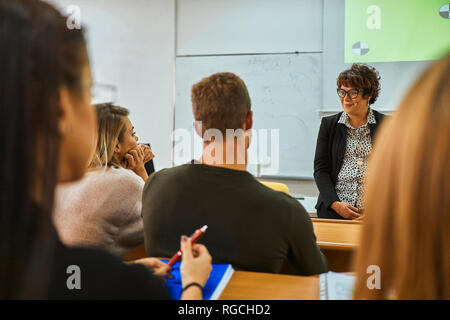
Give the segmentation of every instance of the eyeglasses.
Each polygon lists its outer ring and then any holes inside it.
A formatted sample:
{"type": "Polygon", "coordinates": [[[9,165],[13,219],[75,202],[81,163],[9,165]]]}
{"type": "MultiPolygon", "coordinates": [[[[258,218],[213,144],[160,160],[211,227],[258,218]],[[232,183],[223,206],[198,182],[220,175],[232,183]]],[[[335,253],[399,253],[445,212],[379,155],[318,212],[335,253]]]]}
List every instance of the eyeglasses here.
{"type": "Polygon", "coordinates": [[[344,97],[348,94],[351,99],[355,99],[358,96],[359,92],[364,92],[364,90],[362,89],[351,89],[348,91],[339,88],[338,90],[337,88],[337,93],[340,98],[346,98],[344,97]]]}

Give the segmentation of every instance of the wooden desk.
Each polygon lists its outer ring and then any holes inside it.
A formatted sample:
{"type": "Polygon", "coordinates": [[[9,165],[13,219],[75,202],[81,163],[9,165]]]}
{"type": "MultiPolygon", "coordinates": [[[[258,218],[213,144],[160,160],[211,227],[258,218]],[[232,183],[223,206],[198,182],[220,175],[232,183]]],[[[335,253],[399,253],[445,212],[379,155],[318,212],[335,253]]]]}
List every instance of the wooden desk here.
{"type": "Polygon", "coordinates": [[[232,277],[219,298],[221,300],[319,300],[319,280],[318,276],[297,276],[277,274],[263,273],[240,271],[235,271],[232,277]]]}
{"type": "Polygon", "coordinates": [[[317,238],[317,243],[324,253],[327,258],[330,270],[337,272],[347,272],[352,271],[352,266],[351,266],[355,251],[359,246],[362,227],[362,222],[358,221],[339,220],[329,219],[317,219],[313,218],[312,220],[315,234],[317,238]]]}
{"type": "Polygon", "coordinates": [[[355,250],[359,245],[360,238],[362,227],[362,222],[358,221],[337,220],[331,219],[326,219],[312,218],[313,225],[315,234],[317,238],[317,243],[320,248],[338,250],[355,250]]]}

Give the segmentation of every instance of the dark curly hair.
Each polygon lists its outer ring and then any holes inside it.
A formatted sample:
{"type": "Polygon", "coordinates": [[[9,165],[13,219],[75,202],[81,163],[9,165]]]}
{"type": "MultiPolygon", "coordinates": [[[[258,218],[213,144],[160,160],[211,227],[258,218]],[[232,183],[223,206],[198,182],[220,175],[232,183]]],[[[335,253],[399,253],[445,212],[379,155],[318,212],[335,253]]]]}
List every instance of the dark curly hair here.
{"type": "Polygon", "coordinates": [[[364,98],[371,97],[369,104],[375,103],[379,94],[380,88],[380,78],[378,71],[373,67],[368,66],[363,64],[353,64],[350,69],[348,69],[340,73],[337,79],[337,87],[339,88],[343,85],[357,89],[361,89],[364,90],[363,95],[364,98]]]}

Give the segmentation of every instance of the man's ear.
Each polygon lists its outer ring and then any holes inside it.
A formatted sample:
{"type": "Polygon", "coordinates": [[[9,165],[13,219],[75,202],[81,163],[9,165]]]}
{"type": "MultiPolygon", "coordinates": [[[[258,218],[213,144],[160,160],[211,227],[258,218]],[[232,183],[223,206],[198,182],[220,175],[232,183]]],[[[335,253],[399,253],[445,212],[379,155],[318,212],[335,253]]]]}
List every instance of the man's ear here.
{"type": "Polygon", "coordinates": [[[243,127],[244,130],[248,130],[252,129],[253,123],[253,112],[251,111],[249,111],[245,119],[245,121],[243,127]]]}
{"type": "Polygon", "coordinates": [[[73,112],[73,106],[69,91],[65,86],[59,87],[59,108],[58,129],[58,133],[63,140],[71,130],[71,123],[73,112]]]}
{"type": "Polygon", "coordinates": [[[196,133],[199,137],[203,139],[202,128],[202,121],[196,121],[198,120],[194,121],[193,126],[194,124],[194,129],[196,133]]]}

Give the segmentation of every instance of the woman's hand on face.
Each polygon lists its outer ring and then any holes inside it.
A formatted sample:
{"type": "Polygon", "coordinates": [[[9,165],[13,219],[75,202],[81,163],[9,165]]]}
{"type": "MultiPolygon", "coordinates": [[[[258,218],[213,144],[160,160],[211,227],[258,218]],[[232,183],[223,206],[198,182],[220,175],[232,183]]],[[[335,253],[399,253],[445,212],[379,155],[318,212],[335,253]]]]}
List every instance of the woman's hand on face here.
{"type": "Polygon", "coordinates": [[[192,245],[190,241],[186,236],[182,236],[181,243],[181,248],[183,252],[181,265],[180,269],[183,289],[187,285],[194,282],[204,286],[208,279],[213,266],[211,265],[212,259],[206,247],[200,244],[194,244],[192,245]]]}
{"type": "Polygon", "coordinates": [[[141,264],[145,266],[156,275],[159,276],[163,277],[174,278],[173,277],[170,273],[172,269],[169,265],[155,258],[142,258],[144,259],[139,259],[134,261],[133,263],[137,263],[141,264]]]}
{"type": "Polygon", "coordinates": [[[148,145],[145,145],[141,144],[139,146],[143,152],[144,156],[144,161],[143,159],[144,164],[148,162],[154,158],[154,155],[152,151],[148,145]]]}
{"type": "Polygon", "coordinates": [[[143,160],[144,158],[144,154],[142,150],[138,145],[137,147],[133,148],[127,152],[124,156],[123,163],[124,161],[125,168],[135,171],[144,168],[144,164],[143,160]]]}
{"type": "Polygon", "coordinates": [[[124,168],[132,170],[134,172],[144,180],[144,182],[146,181],[148,177],[144,164],[144,153],[142,149],[138,146],[136,146],[136,147],[128,151],[125,155],[123,160],[123,164],[124,168]]]}
{"type": "Polygon", "coordinates": [[[359,211],[357,208],[347,203],[343,202],[336,201],[332,203],[331,208],[344,218],[353,220],[361,217],[362,216],[358,213],[359,211]]]}

